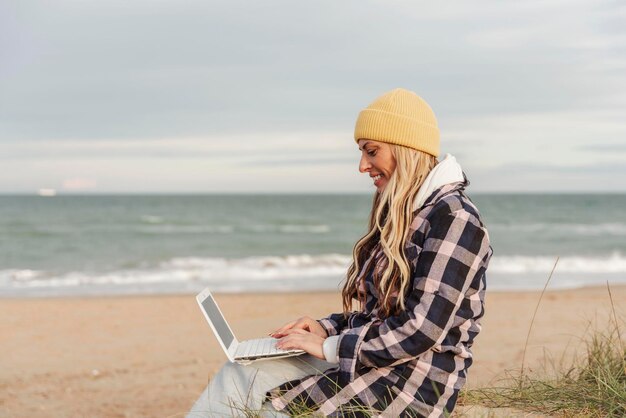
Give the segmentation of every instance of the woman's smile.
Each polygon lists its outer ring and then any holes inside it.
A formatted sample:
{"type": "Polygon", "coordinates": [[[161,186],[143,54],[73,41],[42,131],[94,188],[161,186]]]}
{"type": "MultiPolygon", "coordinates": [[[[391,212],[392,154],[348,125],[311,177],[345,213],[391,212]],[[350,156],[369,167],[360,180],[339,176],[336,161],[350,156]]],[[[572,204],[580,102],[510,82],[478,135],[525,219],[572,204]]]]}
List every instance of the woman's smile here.
{"type": "Polygon", "coordinates": [[[383,176],[379,174],[380,175],[372,176],[373,181],[375,186],[380,186],[380,180],[381,180],[383,176]]]}

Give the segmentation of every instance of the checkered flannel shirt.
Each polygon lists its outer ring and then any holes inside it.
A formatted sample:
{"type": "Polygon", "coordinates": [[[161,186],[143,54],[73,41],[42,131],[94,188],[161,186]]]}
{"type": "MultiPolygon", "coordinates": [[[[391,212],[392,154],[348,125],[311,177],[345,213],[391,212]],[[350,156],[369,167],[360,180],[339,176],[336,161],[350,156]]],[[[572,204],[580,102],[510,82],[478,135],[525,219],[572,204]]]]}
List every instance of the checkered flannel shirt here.
{"type": "Polygon", "coordinates": [[[475,206],[463,191],[469,182],[465,181],[446,185],[434,191],[414,214],[405,251],[412,268],[411,287],[405,298],[405,310],[396,315],[383,318],[376,306],[379,296],[373,284],[372,269],[367,269],[368,264],[380,264],[382,251],[374,251],[360,273],[366,288],[366,303],[362,312],[332,314],[318,321],[330,336],[338,335],[338,366],[325,372],[286,383],[267,393],[276,409],[289,412],[298,404],[305,404],[327,416],[361,416],[364,408],[376,411],[375,416],[443,416],[452,412],[460,389],[465,382],[467,371],[472,362],[471,346],[481,328],[479,320],[484,314],[485,273],[492,253],[488,233],[475,206]]]}

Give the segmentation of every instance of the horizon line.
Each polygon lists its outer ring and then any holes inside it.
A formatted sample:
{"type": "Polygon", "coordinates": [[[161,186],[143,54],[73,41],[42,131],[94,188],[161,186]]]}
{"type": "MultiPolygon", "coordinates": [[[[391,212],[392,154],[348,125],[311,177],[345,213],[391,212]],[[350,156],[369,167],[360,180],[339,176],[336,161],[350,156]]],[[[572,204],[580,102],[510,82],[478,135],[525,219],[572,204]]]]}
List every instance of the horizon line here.
{"type": "MultiPolygon", "coordinates": [[[[54,195],[42,195],[37,192],[0,192],[0,197],[78,197],[121,196],[224,196],[263,195],[351,195],[372,196],[373,192],[335,191],[330,191],[326,192],[318,191],[301,192],[285,191],[279,191],[275,192],[267,191],[238,191],[234,192],[212,191],[199,191],[177,192],[168,191],[156,192],[128,192],[120,191],[98,192],[70,192],[56,191],[54,195]]],[[[581,191],[553,190],[551,191],[475,191],[467,194],[476,195],[621,195],[626,194],[626,190],[588,191],[581,191]]]]}

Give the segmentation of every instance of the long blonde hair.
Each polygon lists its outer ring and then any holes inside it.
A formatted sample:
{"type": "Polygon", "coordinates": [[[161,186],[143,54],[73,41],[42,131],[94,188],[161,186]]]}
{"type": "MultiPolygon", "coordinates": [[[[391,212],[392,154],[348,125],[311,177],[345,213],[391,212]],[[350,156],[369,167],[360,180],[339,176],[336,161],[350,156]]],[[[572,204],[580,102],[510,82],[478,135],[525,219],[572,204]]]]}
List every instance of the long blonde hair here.
{"type": "Polygon", "coordinates": [[[365,301],[359,294],[359,281],[364,279],[367,273],[360,274],[366,261],[376,246],[380,244],[384,257],[375,267],[373,262],[368,267],[374,270],[374,284],[379,295],[378,306],[383,316],[388,316],[405,309],[404,301],[410,279],[411,269],[405,254],[405,246],[412,217],[414,199],[428,174],[437,163],[436,157],[421,151],[398,145],[390,144],[392,154],[396,161],[396,167],[382,193],[375,192],[369,222],[368,231],[353,247],[353,259],[347,273],[347,279],[342,291],[343,307],[345,315],[352,310],[352,299],[358,299],[363,310],[365,301]]]}

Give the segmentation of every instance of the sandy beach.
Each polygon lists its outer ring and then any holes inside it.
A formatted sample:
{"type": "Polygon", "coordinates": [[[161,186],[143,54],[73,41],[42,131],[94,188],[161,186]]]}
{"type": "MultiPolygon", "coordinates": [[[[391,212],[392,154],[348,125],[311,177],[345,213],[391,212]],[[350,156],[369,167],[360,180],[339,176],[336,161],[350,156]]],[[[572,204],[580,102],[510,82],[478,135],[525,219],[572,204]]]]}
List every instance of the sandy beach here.
{"type": "MultiPolygon", "coordinates": [[[[0,299],[0,417],[78,417],[182,417],[206,385],[208,378],[225,362],[225,357],[198,308],[193,295],[32,299],[0,299]]],[[[562,355],[582,348],[581,340],[591,320],[602,327],[610,316],[610,303],[606,287],[550,291],[545,294],[532,331],[525,362],[533,369],[540,369],[545,358],[559,359],[562,355]]],[[[483,330],[474,347],[475,362],[470,371],[470,386],[487,385],[502,377],[505,369],[519,368],[530,321],[540,292],[492,293],[488,294],[483,330]]],[[[261,336],[290,319],[306,314],[316,318],[341,309],[339,293],[275,294],[220,294],[216,298],[239,339],[261,336]]],[[[626,300],[626,286],[611,288],[616,305],[626,300]]]]}

